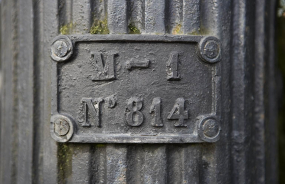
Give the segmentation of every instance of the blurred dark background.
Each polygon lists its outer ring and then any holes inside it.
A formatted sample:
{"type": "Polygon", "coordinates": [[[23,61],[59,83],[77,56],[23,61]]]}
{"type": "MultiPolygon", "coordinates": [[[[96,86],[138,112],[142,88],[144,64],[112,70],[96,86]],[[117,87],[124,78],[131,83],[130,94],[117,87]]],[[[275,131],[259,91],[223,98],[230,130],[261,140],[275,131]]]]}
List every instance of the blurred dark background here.
{"type": "MultiPolygon", "coordinates": [[[[279,0],[279,2],[277,6],[277,20],[276,24],[277,30],[276,28],[277,50],[277,67],[281,73],[277,73],[277,75],[281,75],[282,81],[283,82],[279,82],[280,86],[277,86],[282,90],[282,94],[279,101],[279,110],[278,125],[279,147],[279,183],[285,183],[285,87],[285,34],[285,0],[279,0]]],[[[276,94],[278,95],[278,91],[276,94]]]]}

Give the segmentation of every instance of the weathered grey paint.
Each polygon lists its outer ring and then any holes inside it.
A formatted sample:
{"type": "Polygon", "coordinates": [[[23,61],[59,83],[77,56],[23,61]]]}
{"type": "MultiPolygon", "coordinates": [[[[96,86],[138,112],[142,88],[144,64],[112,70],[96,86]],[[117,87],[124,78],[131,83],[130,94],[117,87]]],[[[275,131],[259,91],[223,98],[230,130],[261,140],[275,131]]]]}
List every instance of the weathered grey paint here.
{"type": "Polygon", "coordinates": [[[120,10],[125,13],[117,14],[116,1],[86,0],[79,1],[57,0],[28,1],[18,0],[2,0],[1,5],[1,68],[3,85],[1,89],[1,183],[141,183],[277,183],[277,163],[275,134],[276,102],[274,91],[274,34],[275,0],[241,1],[204,0],[132,1],[124,1],[120,10]],[[52,103],[52,87],[56,85],[51,78],[55,75],[49,51],[51,41],[60,34],[61,28],[68,28],[69,34],[83,35],[89,33],[95,19],[107,22],[110,33],[127,33],[129,24],[133,22],[143,35],[155,34],[159,35],[168,34],[190,34],[212,36],[219,38],[222,46],[222,59],[218,69],[222,78],[220,91],[221,97],[221,106],[215,108],[220,113],[222,130],[220,140],[215,143],[173,144],[90,144],[56,143],[50,136],[50,119],[52,110],[57,104],[52,103]],[[109,15],[110,10],[115,11],[113,17],[120,16],[121,22],[117,22],[109,15]]]}

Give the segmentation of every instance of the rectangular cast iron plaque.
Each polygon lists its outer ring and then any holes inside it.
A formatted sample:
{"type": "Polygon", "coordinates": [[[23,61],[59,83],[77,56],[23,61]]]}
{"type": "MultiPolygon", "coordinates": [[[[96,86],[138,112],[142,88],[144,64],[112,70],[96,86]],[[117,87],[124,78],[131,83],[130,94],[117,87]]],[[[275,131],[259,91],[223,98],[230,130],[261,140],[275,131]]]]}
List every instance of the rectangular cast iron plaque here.
{"type": "Polygon", "coordinates": [[[56,37],[52,42],[51,46],[52,70],[51,135],[57,142],[102,143],[181,143],[214,142],[219,139],[220,128],[220,82],[221,48],[219,40],[212,36],[191,36],[125,35],[69,35],[56,37]]]}

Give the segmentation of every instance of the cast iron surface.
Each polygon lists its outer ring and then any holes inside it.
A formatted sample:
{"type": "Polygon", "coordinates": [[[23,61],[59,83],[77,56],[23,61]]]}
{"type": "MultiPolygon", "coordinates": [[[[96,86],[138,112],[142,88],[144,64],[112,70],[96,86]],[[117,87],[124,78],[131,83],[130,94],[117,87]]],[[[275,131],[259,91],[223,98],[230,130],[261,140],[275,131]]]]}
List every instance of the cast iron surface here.
{"type": "MultiPolygon", "coordinates": [[[[0,183],[7,184],[55,183],[105,184],[180,183],[190,184],[195,183],[225,184],[256,183],[277,183],[276,127],[274,123],[276,119],[276,97],[274,69],[274,34],[275,0],[116,0],[1,0],[1,71],[3,84],[1,88],[1,116],[0,183]],[[140,76],[139,72],[159,76],[150,80],[168,84],[183,83],[186,71],[181,72],[178,66],[181,78],[168,70],[167,63],[171,44],[178,48],[185,51],[189,47],[190,62],[198,70],[190,69],[197,85],[189,81],[185,82],[195,89],[199,89],[205,85],[210,93],[214,92],[210,81],[215,75],[209,72],[215,67],[220,77],[220,108],[210,109],[213,94],[204,93],[207,103],[197,104],[198,99],[204,99],[199,94],[196,100],[192,95],[187,96],[184,88],[176,90],[182,95],[168,97],[165,90],[149,99],[145,97],[141,111],[144,116],[143,124],[131,129],[153,125],[160,126],[159,116],[152,117],[149,112],[161,103],[164,127],[169,126],[173,130],[177,130],[173,126],[178,121],[169,115],[176,101],[180,103],[186,98],[193,98],[198,109],[188,109],[189,119],[184,122],[191,124],[201,111],[201,131],[206,135],[211,137],[220,129],[215,126],[215,117],[202,116],[216,112],[221,128],[218,141],[211,143],[185,143],[181,144],[163,143],[156,144],[118,143],[58,143],[51,137],[51,129],[61,141],[71,140],[68,134],[72,126],[79,126],[78,115],[81,98],[73,99],[73,95],[67,98],[69,91],[63,87],[69,87],[83,93],[84,97],[100,102],[110,112],[119,107],[118,112],[124,112],[128,103],[139,98],[117,97],[119,103],[113,103],[114,96],[106,95],[104,91],[99,91],[99,98],[92,93],[91,86],[85,92],[71,83],[74,77],[86,81],[76,85],[104,83],[110,85],[128,77],[123,72],[140,76]],[[113,74],[95,75],[91,66],[81,76],[77,63],[88,62],[93,50],[94,60],[98,55],[99,48],[96,43],[109,49],[113,47],[121,51],[125,48],[135,49],[130,45],[139,45],[141,42],[113,41],[115,34],[122,38],[135,37],[132,33],[148,38],[161,39],[157,41],[149,41],[149,47],[141,46],[142,51],[160,50],[162,63],[157,64],[144,58],[148,53],[140,52],[141,62],[131,58],[122,62],[116,55],[117,63],[127,63],[126,68],[121,68],[115,80],[113,74]],[[208,36],[218,38],[221,46],[220,50],[211,42],[203,44],[199,40],[208,36]],[[214,62],[209,64],[196,52],[201,44],[211,50],[199,50],[214,62]],[[64,37],[55,44],[54,54],[56,61],[51,58],[51,41],[60,35],[64,37]],[[179,43],[162,42],[166,34],[180,39],[179,43]],[[196,75],[200,70],[206,75],[197,81],[196,75]],[[90,37],[97,41],[87,42],[75,42],[90,37]],[[214,56],[221,51],[221,61],[215,62],[214,56]],[[51,127],[51,113],[59,118],[53,121],[55,126],[51,127]],[[182,42],[188,38],[199,38],[194,42],[182,42]],[[63,34],[76,43],[68,44],[63,34]],[[60,82],[57,86],[54,79],[57,75],[60,82]],[[58,86],[58,95],[52,88],[58,86]],[[147,73],[151,69],[157,69],[152,73],[147,73]],[[164,92],[168,98],[160,96],[164,92]],[[89,54],[85,48],[90,48],[89,54]],[[60,61],[63,56],[67,58],[60,61]]],[[[127,56],[136,55],[136,51],[118,55],[127,56]]],[[[173,53],[171,61],[177,59],[177,54],[173,53]]],[[[107,117],[102,108],[102,120],[107,117]]],[[[131,125],[138,125],[141,119],[137,118],[136,123],[131,125]]],[[[106,125],[106,121],[102,121],[102,128],[106,125]]],[[[73,128],[75,136],[79,131],[73,128]]],[[[131,88],[138,84],[130,83],[131,88]]],[[[93,131],[89,135],[95,136],[93,131]]],[[[126,117],[120,113],[120,117],[126,117]]]]}
{"type": "Polygon", "coordinates": [[[221,128],[219,121],[220,116],[216,114],[216,110],[219,106],[220,100],[220,83],[221,77],[215,63],[221,60],[221,48],[219,40],[215,37],[207,36],[180,36],[166,35],[162,36],[154,35],[86,35],[78,36],[58,36],[51,43],[51,57],[53,61],[52,82],[52,110],[51,133],[56,140],[62,142],[129,143],[166,143],[205,142],[214,142],[218,140],[221,128]],[[59,135],[56,130],[57,113],[71,117],[73,123],[70,124],[75,131],[72,131],[71,136],[59,135]],[[212,118],[213,124],[204,125],[205,118],[212,118]],[[208,130],[212,130],[213,134],[204,134],[208,130]],[[207,126],[207,130],[202,127],[207,126]]]}

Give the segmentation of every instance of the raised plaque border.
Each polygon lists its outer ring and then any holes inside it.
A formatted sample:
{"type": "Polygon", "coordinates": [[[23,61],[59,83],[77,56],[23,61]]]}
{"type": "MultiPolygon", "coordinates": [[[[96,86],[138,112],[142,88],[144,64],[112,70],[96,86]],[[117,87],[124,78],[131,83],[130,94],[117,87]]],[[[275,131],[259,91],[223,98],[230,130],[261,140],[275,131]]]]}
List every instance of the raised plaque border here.
{"type": "Polygon", "coordinates": [[[191,143],[214,142],[218,141],[220,137],[221,125],[220,127],[221,101],[221,61],[222,55],[221,46],[218,38],[213,36],[175,35],[118,35],[114,34],[104,35],[89,35],[60,35],[53,39],[51,43],[51,60],[50,58],[51,66],[51,110],[50,131],[53,138],[58,142],[87,143],[191,143]],[[76,129],[77,125],[71,114],[59,114],[58,109],[58,62],[65,62],[73,55],[73,48],[80,42],[150,42],[168,43],[172,42],[181,43],[195,43],[199,45],[196,53],[200,56],[201,60],[212,66],[212,103],[211,105],[212,109],[210,114],[205,114],[196,118],[197,123],[197,127],[192,134],[169,134],[163,133],[155,135],[140,135],[128,133],[118,134],[109,134],[97,133],[86,135],[80,135],[76,134],[76,129]],[[217,56],[208,58],[206,53],[207,51],[205,47],[208,42],[214,42],[218,48],[217,56]],[[58,54],[58,57],[54,52],[54,45],[59,43],[64,42],[64,53],[58,54]],[[213,127],[216,131],[216,135],[209,137],[207,133],[209,127],[213,127]],[[59,129],[65,131],[62,133],[57,133],[59,129]],[[212,126],[207,126],[208,123],[212,126]]]}

